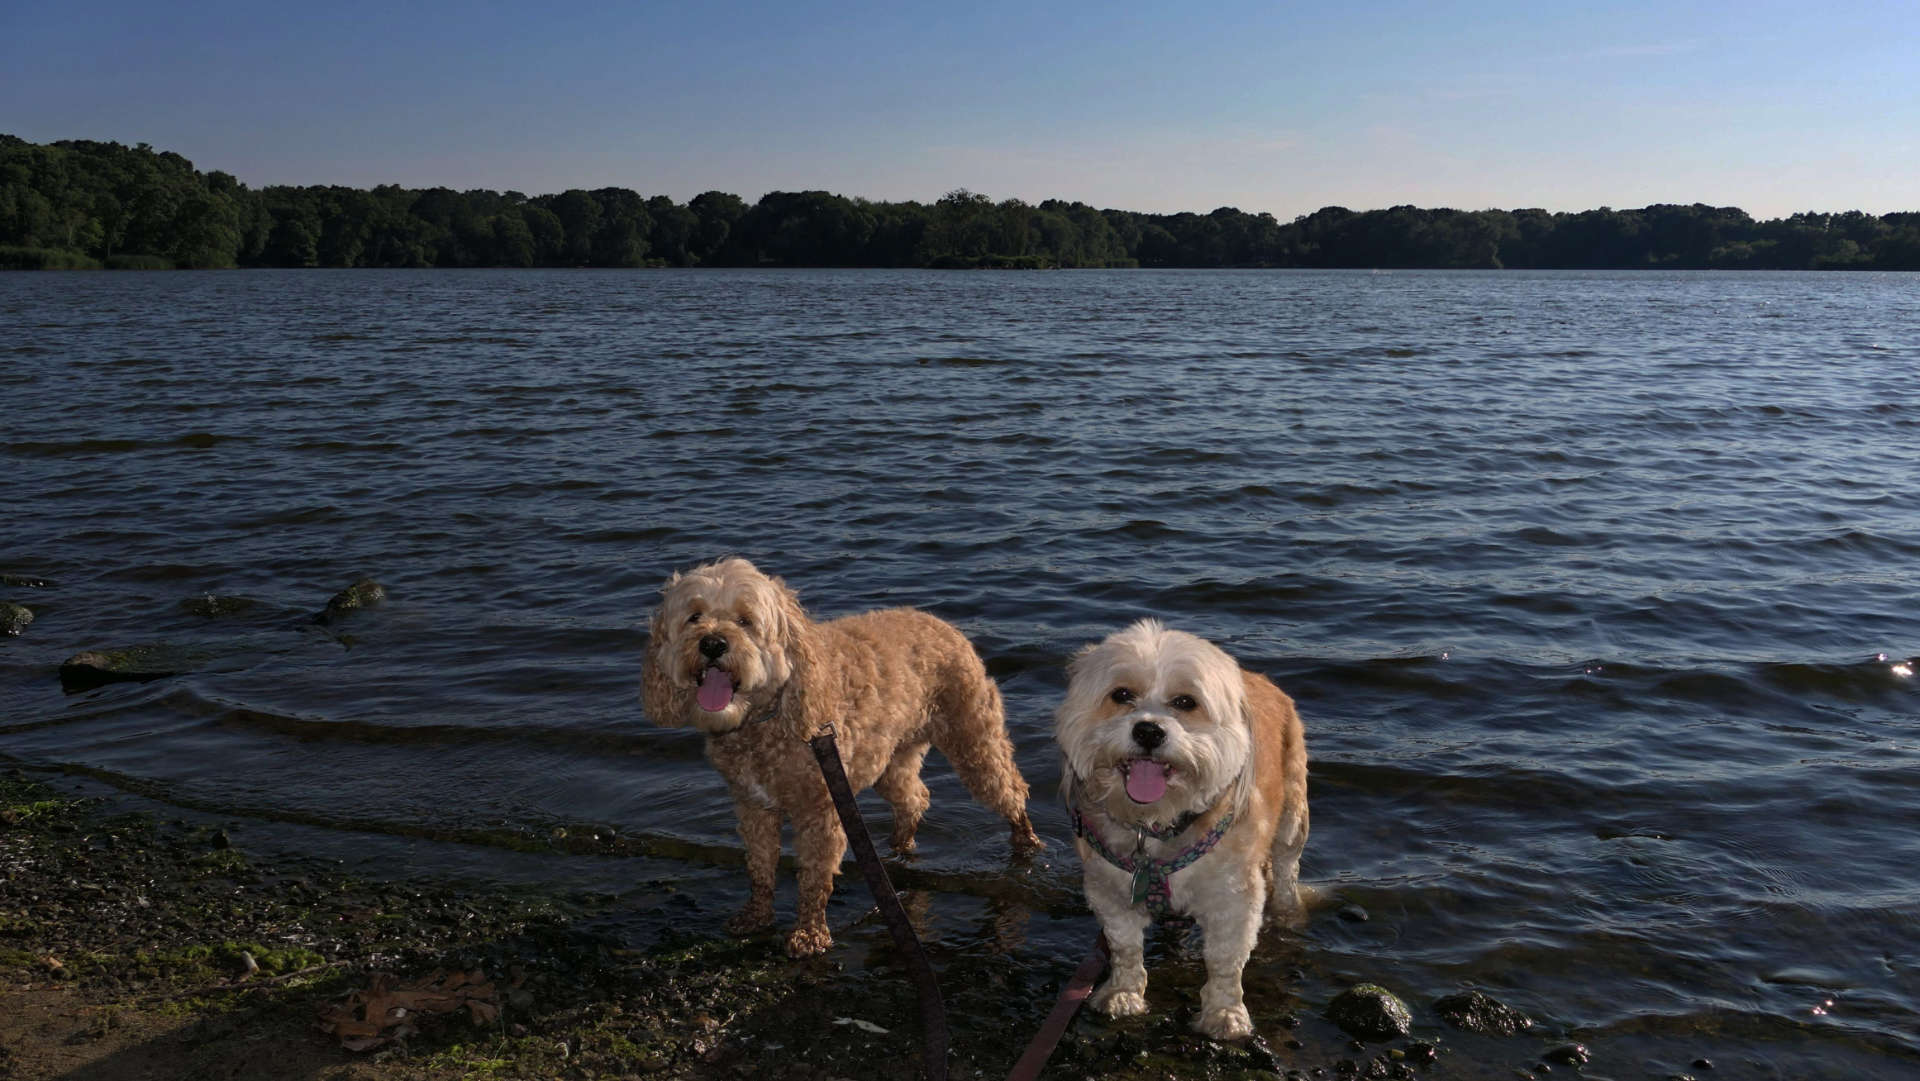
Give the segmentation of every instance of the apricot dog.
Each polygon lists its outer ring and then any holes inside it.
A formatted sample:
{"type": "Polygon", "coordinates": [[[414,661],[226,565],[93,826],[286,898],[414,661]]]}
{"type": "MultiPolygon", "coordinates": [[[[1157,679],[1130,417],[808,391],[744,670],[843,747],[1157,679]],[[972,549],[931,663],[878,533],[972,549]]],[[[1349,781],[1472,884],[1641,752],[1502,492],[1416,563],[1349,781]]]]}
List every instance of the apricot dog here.
{"type": "Polygon", "coordinates": [[[929,745],[943,752],[975,799],[1007,820],[1016,856],[1041,848],[1025,811],[1029,788],[1015,765],[1000,693],[968,640],[954,627],[924,612],[900,607],[816,623],[806,615],[792,589],[744,559],[728,558],[671,577],[652,621],[643,670],[642,704],[654,724],[695,727],[706,735],[706,755],[727,782],[746,849],[750,894],[746,905],[727,925],[735,934],[756,932],[773,924],[772,898],[783,818],[793,821],[798,884],[797,921],[785,944],[794,957],[824,951],[832,943],[825,910],[847,845],[844,833],[808,741],[831,722],[850,784],[856,792],[872,786],[892,807],[891,848],[908,853],[930,796],[919,774],[929,745]]]}

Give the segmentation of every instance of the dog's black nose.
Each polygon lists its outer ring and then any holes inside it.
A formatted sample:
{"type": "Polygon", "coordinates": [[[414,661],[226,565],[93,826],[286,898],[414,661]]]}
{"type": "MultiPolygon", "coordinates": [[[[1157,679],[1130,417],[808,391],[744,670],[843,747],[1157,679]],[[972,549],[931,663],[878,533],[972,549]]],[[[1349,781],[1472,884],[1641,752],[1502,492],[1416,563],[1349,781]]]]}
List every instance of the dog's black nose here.
{"type": "Polygon", "coordinates": [[[726,639],[718,635],[706,635],[699,642],[699,652],[708,659],[717,659],[726,653],[729,647],[726,639]]]}
{"type": "Polygon", "coordinates": [[[1165,741],[1166,733],[1159,724],[1148,721],[1139,721],[1132,727],[1132,738],[1143,750],[1152,751],[1165,741]]]}

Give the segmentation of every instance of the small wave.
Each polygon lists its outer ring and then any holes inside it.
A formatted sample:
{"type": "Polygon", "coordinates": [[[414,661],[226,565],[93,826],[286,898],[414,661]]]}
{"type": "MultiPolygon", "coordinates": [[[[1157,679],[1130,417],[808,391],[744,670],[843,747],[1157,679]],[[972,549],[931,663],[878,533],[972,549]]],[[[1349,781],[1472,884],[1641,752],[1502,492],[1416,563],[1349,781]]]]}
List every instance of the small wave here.
{"type": "Polygon", "coordinates": [[[1106,538],[1121,537],[1132,540],[1149,541],[1161,541],[1184,536],[1184,531],[1158,520],[1148,519],[1135,519],[1096,532],[1094,536],[1106,538]]]}
{"type": "Polygon", "coordinates": [[[947,356],[943,357],[923,357],[915,358],[920,365],[934,365],[963,368],[985,368],[1010,366],[1015,362],[1006,358],[963,356],[947,356]]]}
{"type": "Polygon", "coordinates": [[[63,441],[18,441],[4,444],[9,453],[27,457],[64,457],[74,455],[125,453],[149,448],[154,445],[142,440],[100,438],[63,441]]]}
{"type": "Polygon", "coordinates": [[[1592,806],[1604,796],[1601,790],[1564,774],[1506,766],[1459,772],[1441,772],[1372,762],[1314,759],[1309,767],[1312,785],[1334,787],[1387,796],[1417,796],[1421,802],[1453,808],[1475,806],[1528,812],[1543,807],[1569,807],[1592,806]]]}
{"type": "MultiPolygon", "coordinates": [[[[1324,662],[1315,664],[1301,673],[1297,680],[1335,686],[1362,687],[1373,693],[1391,692],[1398,696],[1428,700],[1470,699],[1482,696],[1489,678],[1486,672],[1470,673],[1451,663],[1445,655],[1324,662]]],[[[1320,596],[1320,587],[1314,586],[1305,590],[1303,595],[1320,596]]]]}
{"type": "Polygon", "coordinates": [[[345,521],[352,516],[338,507],[328,505],[286,508],[234,521],[234,528],[241,530],[262,530],[285,526],[300,526],[345,521]]]}
{"type": "Polygon", "coordinates": [[[672,526],[647,526],[593,530],[564,534],[567,541],[587,544],[639,544],[663,542],[678,535],[682,531],[672,526]]]}
{"type": "Polygon", "coordinates": [[[333,439],[311,439],[292,444],[291,449],[298,451],[308,451],[329,453],[352,452],[368,452],[387,453],[405,449],[405,445],[397,442],[383,441],[356,442],[333,439]]]}
{"type": "Polygon", "coordinates": [[[672,759],[685,750],[688,761],[698,759],[697,747],[680,741],[662,741],[652,738],[650,731],[626,724],[613,728],[593,730],[526,725],[491,727],[448,724],[390,725],[352,720],[305,717],[239,705],[191,688],[178,688],[161,697],[160,705],[219,726],[280,735],[304,742],[330,742],[400,746],[466,746],[485,743],[509,743],[553,747],[610,756],[630,754],[643,750],[654,759],[672,759]]]}
{"type": "Polygon", "coordinates": [[[1437,489],[1437,485],[1415,480],[1408,480],[1381,484],[1363,484],[1347,482],[1324,485],[1318,487],[1296,489],[1291,497],[1297,504],[1318,509],[1327,509],[1370,500],[1429,492],[1437,489]]]}
{"type": "Polygon", "coordinates": [[[178,437],[171,441],[175,445],[189,447],[195,449],[208,449],[229,442],[251,442],[254,438],[247,436],[236,436],[205,432],[193,432],[178,437]]]}
{"type": "Polygon", "coordinates": [[[1862,703],[1880,700],[1893,693],[1911,691],[1916,686],[1912,677],[1900,674],[1900,667],[1913,671],[1920,658],[1903,661],[1877,656],[1868,660],[1852,664],[1773,663],[1758,666],[1754,673],[1758,681],[1781,692],[1796,695],[1813,695],[1853,703],[1862,703]]]}
{"type": "MultiPolygon", "coordinates": [[[[1849,529],[1816,538],[1802,547],[1813,554],[1836,553],[1869,557],[1886,561],[1920,559],[1920,543],[1898,539],[1858,529],[1849,529]]],[[[1871,498],[1857,501],[1871,506],[1877,500],[1871,498]]]]}
{"type": "Polygon", "coordinates": [[[1610,542],[1606,536],[1565,533],[1543,526],[1532,526],[1496,534],[1494,540],[1500,542],[1516,542],[1535,546],[1568,548],[1605,546],[1610,542]]]}
{"type": "Polygon", "coordinates": [[[415,343],[422,345],[487,344],[497,344],[517,346],[525,346],[531,344],[524,339],[508,336],[462,335],[457,336],[427,337],[411,339],[415,343]]]}

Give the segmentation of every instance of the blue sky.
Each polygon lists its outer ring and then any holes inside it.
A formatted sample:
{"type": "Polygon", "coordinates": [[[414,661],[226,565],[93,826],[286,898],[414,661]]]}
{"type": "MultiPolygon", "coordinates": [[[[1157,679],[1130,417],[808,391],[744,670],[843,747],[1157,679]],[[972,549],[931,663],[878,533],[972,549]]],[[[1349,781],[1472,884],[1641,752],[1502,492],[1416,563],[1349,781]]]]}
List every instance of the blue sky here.
{"type": "Polygon", "coordinates": [[[151,143],[256,186],[276,183],[513,189],[532,194],[611,184],[682,200],[714,188],[755,200],[766,191],[817,188],[865,198],[931,200],[954,188],[1035,201],[1051,196],[1152,213],[1236,206],[1287,220],[1325,205],[1587,208],[1673,202],[1738,206],[1763,219],[1805,210],[1920,210],[1920,3],[1899,2],[1593,3],[1101,3],[845,4],[736,2],[567,5],[342,2],[280,11],[272,3],[0,0],[0,130],[40,143],[69,137],[151,143]]]}

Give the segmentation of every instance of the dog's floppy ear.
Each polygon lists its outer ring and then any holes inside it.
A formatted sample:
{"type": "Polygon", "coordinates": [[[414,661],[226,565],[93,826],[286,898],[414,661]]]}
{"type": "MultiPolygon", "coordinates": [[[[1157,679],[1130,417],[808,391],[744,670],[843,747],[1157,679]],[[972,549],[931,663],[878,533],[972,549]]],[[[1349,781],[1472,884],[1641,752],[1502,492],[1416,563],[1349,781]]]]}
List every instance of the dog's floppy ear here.
{"type": "MultiPolygon", "coordinates": [[[[643,711],[654,724],[665,727],[685,727],[687,721],[682,711],[675,707],[673,689],[669,675],[670,659],[668,655],[671,634],[666,619],[668,605],[664,596],[650,623],[647,646],[644,651],[641,695],[643,711]]],[[[677,574],[667,584],[667,590],[680,578],[677,574]]]]}
{"type": "Polygon", "coordinates": [[[779,705],[776,721],[791,738],[806,741],[816,737],[823,726],[836,720],[841,712],[836,672],[820,641],[817,630],[800,605],[797,595],[778,577],[769,579],[775,598],[780,640],[790,671],[779,705]]]}

